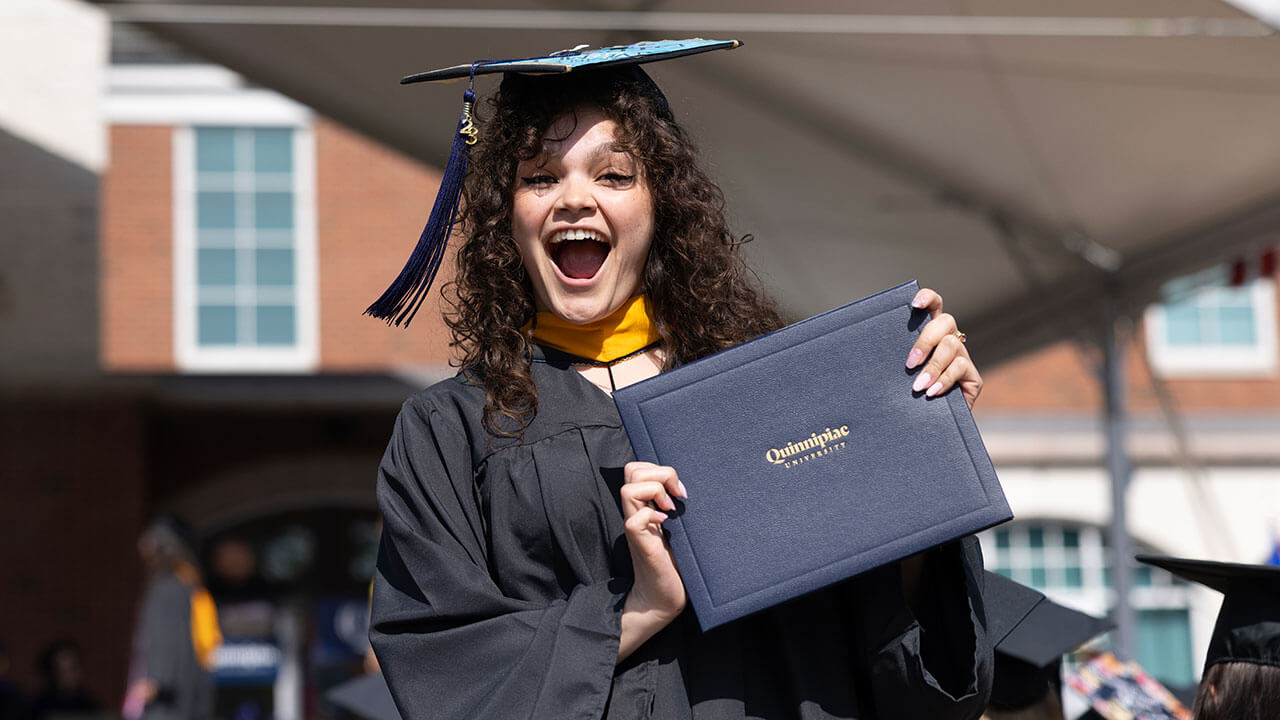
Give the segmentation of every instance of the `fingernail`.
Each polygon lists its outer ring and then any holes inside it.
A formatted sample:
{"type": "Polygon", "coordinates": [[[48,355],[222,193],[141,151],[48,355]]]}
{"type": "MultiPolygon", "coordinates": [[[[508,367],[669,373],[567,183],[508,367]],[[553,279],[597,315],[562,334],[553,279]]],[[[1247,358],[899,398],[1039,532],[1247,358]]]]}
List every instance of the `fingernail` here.
{"type": "Polygon", "coordinates": [[[687,489],[683,483],[683,482],[678,480],[678,485],[679,495],[681,498],[688,499],[688,494],[687,489]]]}
{"type": "Polygon", "coordinates": [[[664,522],[668,517],[668,515],[662,512],[655,512],[654,515],[657,519],[658,523],[664,522]]]}
{"type": "Polygon", "coordinates": [[[913,368],[919,364],[923,360],[924,354],[919,348],[913,348],[910,352],[905,363],[907,368],[913,368]]]}
{"type": "Polygon", "coordinates": [[[921,309],[925,307],[926,303],[923,297],[918,295],[911,301],[911,306],[917,309],[921,309]]]}
{"type": "Polygon", "coordinates": [[[914,381],[912,388],[913,391],[918,392],[925,389],[932,382],[932,378],[928,372],[921,372],[914,381]]]}
{"type": "Polygon", "coordinates": [[[942,384],[940,381],[935,383],[929,387],[925,394],[928,397],[932,397],[938,394],[942,389],[942,384]]]}

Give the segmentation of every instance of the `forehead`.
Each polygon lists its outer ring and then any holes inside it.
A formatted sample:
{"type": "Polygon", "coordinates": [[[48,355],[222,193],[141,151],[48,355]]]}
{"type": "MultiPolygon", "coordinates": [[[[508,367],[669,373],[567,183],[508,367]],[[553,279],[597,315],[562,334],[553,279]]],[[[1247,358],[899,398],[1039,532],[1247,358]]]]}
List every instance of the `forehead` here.
{"type": "Polygon", "coordinates": [[[618,143],[618,124],[596,108],[586,108],[565,113],[554,120],[543,134],[539,155],[544,159],[580,153],[588,153],[595,155],[616,153],[629,154],[626,148],[618,143]]]}

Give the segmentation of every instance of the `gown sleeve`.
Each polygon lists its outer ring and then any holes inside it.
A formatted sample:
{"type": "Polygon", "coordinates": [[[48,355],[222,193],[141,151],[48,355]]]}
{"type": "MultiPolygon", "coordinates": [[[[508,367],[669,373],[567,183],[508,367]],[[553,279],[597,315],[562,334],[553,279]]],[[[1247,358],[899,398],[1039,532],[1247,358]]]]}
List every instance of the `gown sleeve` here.
{"type": "Polygon", "coordinates": [[[467,718],[568,718],[598,720],[603,714],[610,692],[619,640],[621,607],[626,592],[610,580],[576,586],[566,597],[547,603],[506,597],[489,572],[484,528],[474,488],[473,454],[464,423],[451,409],[425,407],[410,400],[402,409],[379,471],[377,495],[384,522],[372,600],[371,641],[399,710],[404,720],[467,718]]]}
{"type": "Polygon", "coordinates": [[[981,552],[977,539],[971,536],[928,552],[919,593],[922,599],[914,614],[901,593],[901,578],[897,564],[875,571],[887,574],[882,586],[890,597],[866,604],[862,624],[875,639],[870,659],[870,688],[877,719],[934,719],[945,720],[980,717],[989,698],[993,671],[993,649],[988,638],[981,592],[983,578],[981,552]]]}

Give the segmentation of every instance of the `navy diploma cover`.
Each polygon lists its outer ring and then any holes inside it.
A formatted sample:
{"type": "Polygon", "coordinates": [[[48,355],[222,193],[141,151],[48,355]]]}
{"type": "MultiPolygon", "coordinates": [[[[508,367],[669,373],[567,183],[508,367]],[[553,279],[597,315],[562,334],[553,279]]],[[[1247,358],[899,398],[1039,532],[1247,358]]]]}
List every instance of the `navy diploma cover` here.
{"type": "Polygon", "coordinates": [[[614,392],[614,399],[638,459],[674,467],[690,494],[664,524],[691,603],[702,627],[707,629],[915,553],[1008,520],[1012,516],[967,405],[958,388],[933,399],[911,391],[912,377],[919,369],[906,370],[904,361],[929,314],[909,307],[918,288],[914,280],[614,392]]]}

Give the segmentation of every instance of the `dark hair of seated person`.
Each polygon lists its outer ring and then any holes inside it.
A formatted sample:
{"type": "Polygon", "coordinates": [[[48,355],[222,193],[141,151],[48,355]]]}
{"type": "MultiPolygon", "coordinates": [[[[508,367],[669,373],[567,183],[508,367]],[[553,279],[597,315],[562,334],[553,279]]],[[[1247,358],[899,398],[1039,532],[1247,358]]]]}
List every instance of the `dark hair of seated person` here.
{"type": "Polygon", "coordinates": [[[1280,717],[1280,667],[1243,662],[1221,662],[1213,665],[1206,670],[1195,699],[1193,715],[1196,720],[1273,720],[1280,717]]]}

